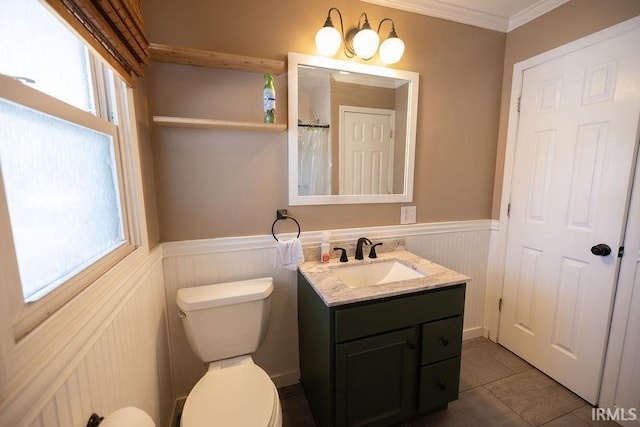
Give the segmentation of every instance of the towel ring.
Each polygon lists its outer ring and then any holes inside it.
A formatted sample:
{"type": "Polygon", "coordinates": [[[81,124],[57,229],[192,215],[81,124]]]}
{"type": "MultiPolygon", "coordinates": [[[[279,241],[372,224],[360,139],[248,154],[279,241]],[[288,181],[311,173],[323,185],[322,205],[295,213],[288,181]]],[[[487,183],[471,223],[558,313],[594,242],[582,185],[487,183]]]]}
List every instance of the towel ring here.
{"type": "Polygon", "coordinates": [[[274,229],[277,222],[281,220],[289,219],[293,220],[296,224],[298,228],[298,232],[297,237],[298,239],[300,237],[301,229],[299,222],[294,218],[286,214],[286,210],[282,211],[280,210],[278,211],[277,212],[277,217],[275,221],[273,222],[272,227],[272,235],[276,241],[279,241],[275,235],[274,229]]]}

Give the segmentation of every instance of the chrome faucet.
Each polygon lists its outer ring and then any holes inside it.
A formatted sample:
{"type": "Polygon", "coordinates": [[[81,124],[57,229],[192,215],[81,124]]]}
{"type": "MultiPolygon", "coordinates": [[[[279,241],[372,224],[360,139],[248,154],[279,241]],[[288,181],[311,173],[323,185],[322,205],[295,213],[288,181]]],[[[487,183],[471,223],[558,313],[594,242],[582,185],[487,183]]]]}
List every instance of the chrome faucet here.
{"type": "Polygon", "coordinates": [[[363,260],[363,254],[362,250],[363,244],[371,245],[371,241],[368,238],[362,237],[358,239],[356,248],[355,257],[356,260],[363,260]]]}

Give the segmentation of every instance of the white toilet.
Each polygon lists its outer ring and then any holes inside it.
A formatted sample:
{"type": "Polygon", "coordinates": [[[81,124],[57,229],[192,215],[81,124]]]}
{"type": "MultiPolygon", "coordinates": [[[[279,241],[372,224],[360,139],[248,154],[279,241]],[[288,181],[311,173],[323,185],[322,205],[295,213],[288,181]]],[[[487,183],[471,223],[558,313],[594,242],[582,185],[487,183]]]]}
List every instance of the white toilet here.
{"type": "Polygon", "coordinates": [[[232,427],[282,427],[282,413],[277,389],[266,372],[254,363],[250,354],[256,351],[263,340],[268,327],[273,279],[269,277],[257,279],[178,289],[177,303],[190,347],[199,358],[208,364],[208,370],[193,388],[186,399],[181,418],[181,427],[202,427],[209,426],[232,427]]]}

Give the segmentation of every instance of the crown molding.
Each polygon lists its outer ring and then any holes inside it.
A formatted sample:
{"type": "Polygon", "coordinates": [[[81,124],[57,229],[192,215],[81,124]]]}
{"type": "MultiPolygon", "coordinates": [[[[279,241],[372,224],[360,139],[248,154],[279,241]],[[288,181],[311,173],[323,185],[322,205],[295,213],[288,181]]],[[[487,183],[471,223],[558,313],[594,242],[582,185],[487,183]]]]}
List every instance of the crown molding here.
{"type": "Polygon", "coordinates": [[[508,24],[508,19],[476,10],[446,3],[436,0],[360,0],[365,2],[434,17],[479,27],[502,32],[507,32],[508,24]]]}
{"type": "Polygon", "coordinates": [[[369,3],[452,21],[487,29],[506,33],[544,14],[565,3],[570,0],[541,0],[524,10],[511,17],[500,16],[461,6],[451,4],[437,0],[360,0],[369,3]]]}
{"type": "Polygon", "coordinates": [[[568,2],[570,0],[540,0],[540,1],[510,17],[508,24],[507,33],[537,18],[562,5],[568,2]]]}

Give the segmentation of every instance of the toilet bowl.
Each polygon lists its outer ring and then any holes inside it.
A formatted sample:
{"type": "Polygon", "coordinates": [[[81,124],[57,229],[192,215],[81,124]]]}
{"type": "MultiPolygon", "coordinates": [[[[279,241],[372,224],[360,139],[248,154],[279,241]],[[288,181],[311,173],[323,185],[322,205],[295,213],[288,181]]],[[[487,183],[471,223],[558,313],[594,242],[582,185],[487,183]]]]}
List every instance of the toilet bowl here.
{"type": "Polygon", "coordinates": [[[207,372],[192,389],[185,403],[181,418],[181,427],[219,426],[230,427],[282,427],[282,413],[277,389],[269,377],[261,368],[254,364],[250,356],[241,356],[220,362],[211,363],[207,372]]]}
{"type": "Polygon", "coordinates": [[[256,365],[250,355],[257,349],[266,335],[270,310],[270,299],[273,288],[273,279],[269,277],[258,279],[179,289],[177,296],[179,311],[190,347],[201,360],[208,363],[207,371],[190,392],[186,400],[181,417],[181,427],[206,427],[210,426],[233,427],[282,427],[282,413],[277,389],[266,372],[256,365]]]}

